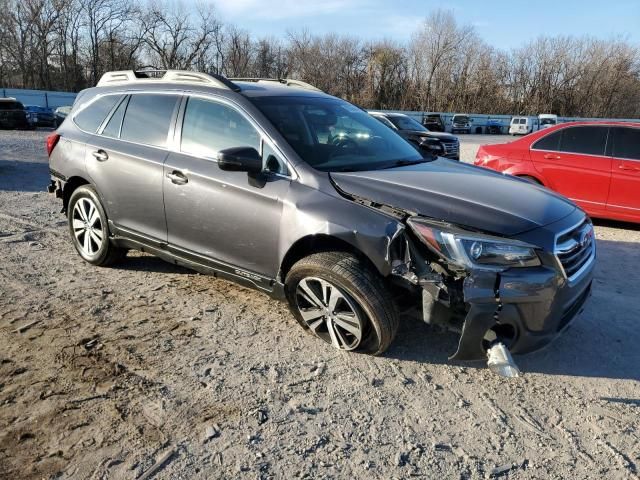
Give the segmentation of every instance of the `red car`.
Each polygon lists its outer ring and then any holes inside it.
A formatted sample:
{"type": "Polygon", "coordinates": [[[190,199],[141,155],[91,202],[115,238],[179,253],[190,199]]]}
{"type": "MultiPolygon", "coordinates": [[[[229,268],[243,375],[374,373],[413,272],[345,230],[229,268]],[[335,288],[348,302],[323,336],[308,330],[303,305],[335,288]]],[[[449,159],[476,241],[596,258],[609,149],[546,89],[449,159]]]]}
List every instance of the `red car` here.
{"type": "Polygon", "coordinates": [[[574,201],[591,216],[640,223],[640,123],[606,122],[571,122],[557,125],[531,134],[509,143],[480,146],[474,164],[530,180],[556,191],[574,201]]]}

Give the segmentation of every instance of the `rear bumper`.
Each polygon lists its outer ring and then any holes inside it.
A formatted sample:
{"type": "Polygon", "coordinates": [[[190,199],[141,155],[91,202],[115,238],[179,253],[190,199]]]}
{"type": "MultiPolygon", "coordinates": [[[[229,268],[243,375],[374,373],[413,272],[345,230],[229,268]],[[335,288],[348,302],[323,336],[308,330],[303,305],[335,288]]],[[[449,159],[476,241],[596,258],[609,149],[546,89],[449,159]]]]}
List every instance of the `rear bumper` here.
{"type": "Polygon", "coordinates": [[[523,269],[512,269],[501,273],[483,272],[472,275],[465,280],[464,287],[465,300],[470,306],[463,326],[458,349],[451,359],[462,360],[475,360],[486,359],[486,350],[492,341],[498,339],[504,342],[512,353],[519,354],[535,351],[547,345],[560,335],[580,313],[591,292],[595,259],[578,279],[569,282],[554,268],[545,266],[523,269]]]}

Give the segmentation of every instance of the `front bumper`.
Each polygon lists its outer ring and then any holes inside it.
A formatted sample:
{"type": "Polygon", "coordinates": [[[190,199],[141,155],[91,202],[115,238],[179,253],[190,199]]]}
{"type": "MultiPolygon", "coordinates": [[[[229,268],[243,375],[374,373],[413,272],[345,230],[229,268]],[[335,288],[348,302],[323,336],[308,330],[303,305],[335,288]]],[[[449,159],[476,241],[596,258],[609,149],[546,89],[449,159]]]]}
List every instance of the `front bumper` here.
{"type": "Polygon", "coordinates": [[[488,272],[474,273],[465,279],[463,291],[465,302],[470,306],[464,322],[458,348],[451,359],[462,360],[475,360],[486,359],[486,351],[492,341],[496,338],[506,344],[511,352],[517,354],[526,353],[542,348],[556,338],[576,317],[581,311],[591,291],[595,262],[595,258],[579,277],[569,282],[557,269],[550,266],[542,266],[533,268],[513,269],[500,273],[488,272]]]}

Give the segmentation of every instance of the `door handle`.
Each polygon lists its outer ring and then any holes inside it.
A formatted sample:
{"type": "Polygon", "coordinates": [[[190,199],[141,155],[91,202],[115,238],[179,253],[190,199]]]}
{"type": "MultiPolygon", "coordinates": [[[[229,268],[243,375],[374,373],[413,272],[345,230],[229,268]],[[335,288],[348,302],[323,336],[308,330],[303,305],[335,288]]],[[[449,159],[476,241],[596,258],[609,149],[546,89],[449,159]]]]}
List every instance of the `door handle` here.
{"type": "Polygon", "coordinates": [[[630,171],[640,171],[640,167],[633,167],[623,164],[621,164],[617,167],[621,170],[630,171]]]}
{"type": "Polygon", "coordinates": [[[175,170],[171,172],[166,174],[166,177],[171,180],[172,183],[179,185],[183,185],[187,183],[188,183],[188,178],[181,172],[175,170]]]}
{"type": "Polygon", "coordinates": [[[560,155],[554,154],[545,154],[543,158],[545,159],[556,160],[560,159],[561,158],[560,155]]]}
{"type": "Polygon", "coordinates": [[[109,156],[108,155],[104,150],[100,149],[101,150],[94,151],[92,152],[92,156],[97,160],[101,162],[108,160],[109,156]]]}

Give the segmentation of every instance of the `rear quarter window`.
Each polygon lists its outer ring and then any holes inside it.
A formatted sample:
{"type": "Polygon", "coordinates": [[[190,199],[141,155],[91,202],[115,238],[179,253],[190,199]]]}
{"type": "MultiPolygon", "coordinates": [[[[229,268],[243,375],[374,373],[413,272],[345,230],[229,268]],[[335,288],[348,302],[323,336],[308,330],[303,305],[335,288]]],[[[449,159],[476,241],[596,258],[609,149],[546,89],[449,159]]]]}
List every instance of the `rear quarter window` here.
{"type": "Polygon", "coordinates": [[[87,132],[95,133],[108,114],[116,104],[122,97],[122,95],[106,95],[98,98],[80,111],[74,116],[74,121],[78,126],[81,129],[87,132]]]}

